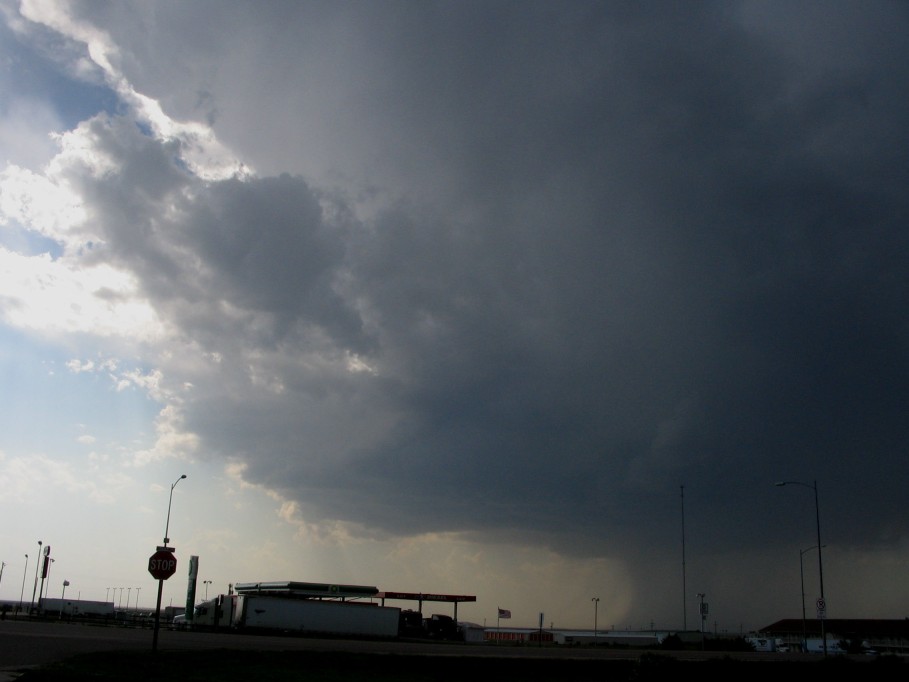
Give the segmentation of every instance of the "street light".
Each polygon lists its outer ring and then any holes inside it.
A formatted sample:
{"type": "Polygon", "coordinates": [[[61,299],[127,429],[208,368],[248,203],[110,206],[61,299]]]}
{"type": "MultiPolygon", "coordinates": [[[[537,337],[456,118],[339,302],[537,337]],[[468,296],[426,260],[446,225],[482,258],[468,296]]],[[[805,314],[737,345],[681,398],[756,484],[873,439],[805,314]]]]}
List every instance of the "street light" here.
{"type": "Polygon", "coordinates": [[[596,647],[597,643],[598,635],[598,630],[597,617],[599,597],[595,597],[590,601],[593,601],[595,606],[595,612],[594,635],[594,644],[596,647]]]}
{"type": "Polygon", "coordinates": [[[179,482],[181,480],[186,478],[186,474],[182,474],[171,486],[170,491],[166,527],[164,536],[163,541],[164,546],[166,547],[170,540],[168,536],[169,530],[169,522],[171,510],[172,497],[174,488],[179,482]]]}
{"type": "MultiPolygon", "coordinates": [[[[796,481],[781,481],[774,484],[779,487],[791,484],[798,485],[812,489],[814,493],[816,516],[816,523],[819,577],[820,601],[822,606],[826,610],[826,602],[824,593],[822,551],[819,514],[818,489],[816,479],[812,484],[796,481]]],[[[825,618],[826,614],[819,613],[820,618],[821,634],[823,642],[823,649],[825,658],[828,653],[826,634],[825,618]]]]}
{"type": "Polygon", "coordinates": [[[137,611],[139,607],[139,592],[141,588],[142,587],[137,587],[137,594],[136,607],[137,611]]]}
{"type": "MultiPolygon", "coordinates": [[[[163,579],[158,579],[158,585],[153,636],[153,641],[152,650],[157,652],[157,647],[159,628],[161,604],[163,589],[163,579]]],[[[169,536],[169,525],[171,510],[173,491],[177,484],[183,479],[187,477],[184,473],[170,486],[170,493],[168,505],[167,519],[163,541],[163,547],[157,548],[160,550],[169,550],[168,545],[170,540],[169,536]]]]}
{"type": "Polygon", "coordinates": [[[22,588],[20,592],[19,613],[22,609],[22,605],[24,594],[24,589],[27,572],[28,558],[28,554],[25,554],[25,566],[23,575],[22,588]]]}
{"type": "Polygon", "coordinates": [[[208,587],[212,582],[212,580],[204,580],[203,582],[205,586],[205,598],[207,602],[208,596],[208,587]]]}

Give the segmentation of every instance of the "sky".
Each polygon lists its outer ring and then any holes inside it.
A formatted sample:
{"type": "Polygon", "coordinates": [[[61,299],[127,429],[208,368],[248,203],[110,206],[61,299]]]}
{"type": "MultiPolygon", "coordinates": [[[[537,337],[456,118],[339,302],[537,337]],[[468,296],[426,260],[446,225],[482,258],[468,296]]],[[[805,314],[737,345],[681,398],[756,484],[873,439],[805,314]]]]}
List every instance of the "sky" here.
{"type": "MultiPolygon", "coordinates": [[[[909,457],[909,278],[909,105],[909,5],[894,1],[557,2],[377,0],[373,2],[0,0],[0,600],[30,602],[35,592],[153,608],[157,589],[146,562],[167,535],[178,559],[177,573],[164,583],[162,605],[186,603],[189,557],[199,557],[197,601],[241,582],[293,580],[374,586],[381,590],[477,596],[457,609],[459,619],[493,626],[500,607],[512,612],[508,626],[573,628],[698,629],[703,598],[709,631],[747,632],[803,613],[813,617],[822,582],[828,618],[909,617],[909,457]],[[52,562],[46,582],[38,577],[36,558],[49,545],[52,562]]],[[[423,614],[450,613],[451,605],[426,603],[423,614]]]]}

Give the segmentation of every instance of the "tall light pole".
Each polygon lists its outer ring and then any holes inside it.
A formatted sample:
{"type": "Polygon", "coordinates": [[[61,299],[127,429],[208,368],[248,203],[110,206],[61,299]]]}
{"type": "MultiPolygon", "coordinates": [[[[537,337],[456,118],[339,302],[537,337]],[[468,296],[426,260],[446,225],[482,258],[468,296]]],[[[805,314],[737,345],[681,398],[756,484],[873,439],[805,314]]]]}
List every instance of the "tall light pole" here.
{"type": "Polygon", "coordinates": [[[60,619],[62,620],[64,614],[65,608],[65,591],[66,587],[70,585],[70,582],[67,580],[65,578],[62,584],[61,598],[60,619]]]}
{"type": "Polygon", "coordinates": [[[43,543],[39,539],[38,544],[39,549],[36,563],[35,576],[33,589],[33,593],[30,606],[30,615],[34,608],[35,594],[37,590],[38,578],[38,569],[41,563],[41,548],[43,543]]]}
{"type": "MultiPolygon", "coordinates": [[[[47,583],[44,592],[44,598],[47,598],[48,596],[50,584],[50,570],[52,565],[56,560],[47,556],[48,561],[47,566],[47,573],[46,577],[47,583]]],[[[39,596],[39,604],[40,602],[40,594],[39,596]]]]}
{"type": "Polygon", "coordinates": [[[22,609],[22,605],[24,594],[24,589],[27,571],[28,561],[28,554],[25,554],[25,566],[23,574],[22,588],[20,592],[19,613],[22,609]]]}
{"type": "Polygon", "coordinates": [[[807,635],[806,618],[805,595],[804,581],[803,560],[804,554],[816,548],[816,545],[805,549],[800,549],[800,567],[801,589],[802,611],[803,637],[803,651],[807,651],[807,635]]]}
{"type": "Polygon", "coordinates": [[[205,598],[207,602],[208,594],[208,587],[212,582],[212,580],[204,580],[203,582],[205,586],[205,598]]]}
{"type": "Polygon", "coordinates": [[[685,542],[685,527],[684,504],[684,484],[681,487],[681,508],[682,542],[682,579],[683,585],[682,589],[683,599],[683,631],[687,631],[687,596],[686,573],[685,542]]]}
{"type": "Polygon", "coordinates": [[[186,478],[186,474],[183,474],[171,485],[167,516],[166,527],[164,536],[163,541],[165,547],[169,544],[170,539],[168,535],[169,531],[169,523],[170,517],[173,491],[176,486],[181,480],[186,478]]]}
{"type": "Polygon", "coordinates": [[[137,594],[136,607],[137,611],[139,607],[139,592],[141,588],[142,587],[137,587],[137,594]]]}
{"type": "MultiPolygon", "coordinates": [[[[157,652],[161,605],[163,590],[163,579],[158,579],[158,585],[153,635],[153,641],[152,650],[157,652]]],[[[168,505],[167,519],[163,541],[163,548],[159,546],[158,551],[163,549],[169,551],[168,544],[170,540],[169,536],[169,523],[171,510],[173,491],[176,486],[179,482],[187,477],[184,473],[170,486],[170,493],[168,505]]]]}
{"type": "Polygon", "coordinates": [[[129,610],[129,605],[131,597],[131,592],[132,588],[130,587],[128,588],[127,589],[127,610],[129,610]]]}
{"type": "Polygon", "coordinates": [[[594,646],[596,646],[598,642],[598,623],[597,618],[599,597],[593,597],[591,601],[593,601],[595,608],[594,633],[594,646]]]}
{"type": "MultiPolygon", "coordinates": [[[[798,485],[812,489],[814,494],[816,517],[816,523],[817,541],[819,576],[820,601],[826,611],[826,602],[824,592],[822,555],[822,549],[819,514],[818,489],[816,479],[811,484],[797,481],[779,481],[775,485],[779,487],[791,484],[798,485]]],[[[826,613],[819,613],[820,619],[821,635],[823,643],[823,653],[826,658],[828,651],[826,636],[826,613]]]]}

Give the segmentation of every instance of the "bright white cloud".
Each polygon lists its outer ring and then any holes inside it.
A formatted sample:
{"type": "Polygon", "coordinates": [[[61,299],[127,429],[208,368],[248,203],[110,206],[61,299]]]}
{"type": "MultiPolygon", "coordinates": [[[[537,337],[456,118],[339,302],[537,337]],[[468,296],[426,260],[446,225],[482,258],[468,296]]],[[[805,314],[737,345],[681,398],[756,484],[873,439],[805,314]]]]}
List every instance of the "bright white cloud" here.
{"type": "Polygon", "coordinates": [[[54,181],[51,177],[30,171],[10,164],[0,174],[0,225],[11,225],[11,220],[53,239],[64,241],[71,230],[83,224],[86,218],[81,199],[67,187],[54,181]]]}
{"type": "Polygon", "coordinates": [[[89,269],[70,269],[65,261],[51,259],[50,255],[24,256],[0,250],[0,284],[3,302],[2,313],[6,323],[21,328],[48,334],[73,333],[89,333],[101,336],[128,336],[134,339],[153,339],[161,336],[161,326],[151,308],[143,301],[135,298],[135,282],[129,274],[103,265],[89,269]]]}

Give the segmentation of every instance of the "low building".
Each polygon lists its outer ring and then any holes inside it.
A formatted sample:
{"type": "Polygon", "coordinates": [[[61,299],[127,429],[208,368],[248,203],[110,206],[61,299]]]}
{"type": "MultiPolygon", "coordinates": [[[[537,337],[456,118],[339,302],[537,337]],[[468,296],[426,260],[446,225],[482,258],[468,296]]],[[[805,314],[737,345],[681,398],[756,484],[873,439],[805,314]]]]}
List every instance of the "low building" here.
{"type": "MultiPolygon", "coordinates": [[[[909,655],[909,619],[826,619],[823,624],[828,644],[828,654],[831,642],[838,644],[842,642],[851,643],[854,650],[863,647],[882,654],[909,655]]],[[[794,651],[802,651],[806,645],[806,640],[819,642],[821,651],[823,650],[822,621],[817,619],[783,619],[760,629],[758,633],[763,636],[777,639],[794,651]]]]}

